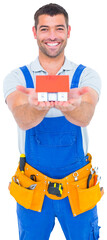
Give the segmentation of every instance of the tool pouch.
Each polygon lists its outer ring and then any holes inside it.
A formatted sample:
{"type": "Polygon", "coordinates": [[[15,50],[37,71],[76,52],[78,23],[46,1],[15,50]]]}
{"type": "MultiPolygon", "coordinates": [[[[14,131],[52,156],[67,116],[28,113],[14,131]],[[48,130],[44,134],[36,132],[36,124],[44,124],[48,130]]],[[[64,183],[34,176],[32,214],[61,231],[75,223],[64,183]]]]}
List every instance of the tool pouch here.
{"type": "Polygon", "coordinates": [[[79,202],[80,210],[83,212],[88,210],[94,207],[101,198],[101,194],[100,190],[99,183],[98,184],[94,186],[87,189],[85,189],[77,188],[79,202]]]}
{"type": "Polygon", "coordinates": [[[44,199],[46,187],[46,185],[43,181],[37,182],[36,182],[32,180],[26,176],[24,175],[26,174],[21,173],[19,169],[18,168],[14,177],[12,177],[12,181],[10,187],[10,193],[15,199],[19,204],[28,209],[30,209],[36,211],[41,211],[44,199]],[[28,189],[32,184],[36,184],[36,186],[34,190],[28,189]],[[17,183],[13,180],[15,176],[15,178],[17,177],[19,181],[20,184],[17,183]]]}
{"type": "Polygon", "coordinates": [[[89,188],[86,187],[87,183],[87,178],[79,181],[77,182],[79,183],[72,183],[72,185],[70,187],[69,196],[68,194],[70,204],[72,209],[73,215],[75,216],[91,209],[96,205],[101,198],[101,193],[99,183],[96,185],[89,188]]]}
{"type": "Polygon", "coordinates": [[[74,173],[72,173],[66,177],[62,179],[53,179],[39,172],[26,163],[25,172],[22,173],[18,167],[14,177],[13,176],[12,181],[10,187],[10,193],[15,199],[19,204],[28,209],[41,212],[44,199],[45,195],[50,198],[54,200],[60,200],[68,196],[70,204],[72,210],[73,216],[76,216],[80,214],[93,208],[101,198],[102,194],[100,188],[99,183],[94,186],[94,179],[95,175],[93,174],[91,181],[91,184],[89,188],[87,188],[87,182],[91,167],[90,163],[84,167],[78,170],[78,178],[76,182],[75,180],[74,173]],[[32,185],[36,185],[34,189],[30,188],[32,185]],[[51,183],[51,191],[49,191],[50,184],[48,183],[51,183]],[[31,179],[30,176],[35,176],[35,178],[31,179]],[[59,195],[60,192],[60,197],[59,195]]]}

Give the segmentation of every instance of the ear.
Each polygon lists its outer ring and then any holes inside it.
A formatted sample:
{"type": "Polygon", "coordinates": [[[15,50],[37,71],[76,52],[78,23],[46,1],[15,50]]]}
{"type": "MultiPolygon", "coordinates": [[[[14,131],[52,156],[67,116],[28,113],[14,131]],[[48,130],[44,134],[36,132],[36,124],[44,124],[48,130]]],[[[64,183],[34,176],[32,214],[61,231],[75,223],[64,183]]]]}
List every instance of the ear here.
{"type": "Polygon", "coordinates": [[[37,36],[35,26],[33,26],[32,29],[34,36],[35,39],[37,39],[37,36]]]}
{"type": "Polygon", "coordinates": [[[71,28],[70,24],[68,27],[68,31],[67,38],[71,37],[70,36],[71,28]]]}

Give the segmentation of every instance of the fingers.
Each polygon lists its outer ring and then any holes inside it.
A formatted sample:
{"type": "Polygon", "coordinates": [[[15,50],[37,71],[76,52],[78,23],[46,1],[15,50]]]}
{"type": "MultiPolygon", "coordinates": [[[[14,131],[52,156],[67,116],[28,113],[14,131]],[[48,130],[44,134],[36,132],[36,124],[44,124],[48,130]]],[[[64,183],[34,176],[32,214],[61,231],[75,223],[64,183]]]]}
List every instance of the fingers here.
{"type": "Polygon", "coordinates": [[[58,104],[55,104],[55,108],[56,108],[61,111],[64,112],[66,112],[74,110],[76,107],[76,106],[72,104],[67,101],[68,102],[58,102],[58,104]]]}
{"type": "Polygon", "coordinates": [[[45,102],[39,102],[38,99],[38,93],[34,91],[36,90],[32,88],[27,88],[23,86],[19,85],[16,87],[16,90],[21,92],[27,95],[28,97],[28,101],[30,104],[31,105],[35,107],[40,110],[47,110],[53,107],[54,107],[55,103],[54,105],[54,102],[47,102],[49,101],[45,102]]]}
{"type": "Polygon", "coordinates": [[[87,93],[88,91],[89,93],[89,88],[87,87],[81,87],[83,88],[78,88],[70,89],[69,93],[68,94],[68,98],[71,99],[77,98],[87,93]]]}

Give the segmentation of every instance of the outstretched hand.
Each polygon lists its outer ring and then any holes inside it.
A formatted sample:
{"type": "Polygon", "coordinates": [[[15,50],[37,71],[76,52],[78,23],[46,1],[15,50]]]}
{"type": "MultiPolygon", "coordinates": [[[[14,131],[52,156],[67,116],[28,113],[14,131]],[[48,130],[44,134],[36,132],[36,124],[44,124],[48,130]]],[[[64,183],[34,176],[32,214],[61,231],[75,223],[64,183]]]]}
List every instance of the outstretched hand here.
{"type": "Polygon", "coordinates": [[[17,91],[19,91],[27,95],[28,96],[28,100],[29,104],[36,108],[38,110],[48,110],[52,107],[54,106],[54,102],[39,102],[38,99],[38,93],[34,91],[36,90],[33,88],[27,88],[22,86],[18,86],[16,87],[17,91]]]}
{"type": "Polygon", "coordinates": [[[88,92],[89,92],[89,91],[88,87],[85,87],[81,88],[76,88],[70,89],[70,92],[68,94],[68,101],[64,102],[60,101],[62,102],[55,102],[55,107],[60,110],[64,112],[68,111],[72,111],[73,110],[77,107],[80,106],[82,100],[82,96],[88,92]]]}
{"type": "Polygon", "coordinates": [[[50,101],[44,102],[39,102],[38,99],[38,93],[34,91],[36,90],[32,88],[28,88],[21,86],[17,86],[17,90],[27,95],[28,96],[28,100],[29,104],[35,107],[36,109],[41,110],[48,110],[53,107],[54,107],[64,112],[68,111],[72,111],[73,110],[81,104],[81,100],[83,95],[87,93],[89,91],[88,87],[78,88],[70,89],[70,92],[68,94],[68,101],[64,102],[62,101],[48,102],[50,101]]]}

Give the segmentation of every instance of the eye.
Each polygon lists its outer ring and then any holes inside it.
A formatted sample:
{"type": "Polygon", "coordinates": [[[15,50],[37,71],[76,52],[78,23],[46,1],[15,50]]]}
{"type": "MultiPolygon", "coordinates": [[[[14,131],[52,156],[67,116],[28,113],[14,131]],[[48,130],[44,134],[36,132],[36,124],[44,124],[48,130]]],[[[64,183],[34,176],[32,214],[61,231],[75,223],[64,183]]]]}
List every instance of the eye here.
{"type": "Polygon", "coordinates": [[[65,29],[61,27],[60,27],[56,29],[59,31],[63,31],[65,29]]]}
{"type": "Polygon", "coordinates": [[[47,28],[42,28],[41,31],[44,32],[48,30],[47,28]]]}

